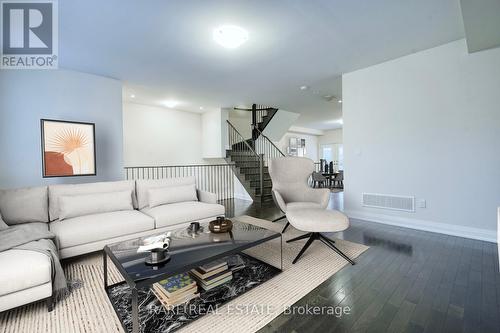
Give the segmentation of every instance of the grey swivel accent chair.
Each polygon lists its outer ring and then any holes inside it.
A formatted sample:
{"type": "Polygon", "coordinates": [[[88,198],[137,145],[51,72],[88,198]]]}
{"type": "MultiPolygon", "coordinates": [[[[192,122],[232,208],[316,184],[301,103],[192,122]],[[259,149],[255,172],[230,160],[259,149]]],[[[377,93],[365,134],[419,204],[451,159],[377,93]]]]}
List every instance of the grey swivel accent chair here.
{"type": "Polygon", "coordinates": [[[292,262],[294,265],[315,240],[321,241],[323,243],[353,265],[356,263],[335,246],[335,241],[324,235],[326,233],[339,232],[345,230],[349,227],[349,220],[347,216],[340,211],[332,210],[326,210],[329,201],[330,193],[330,189],[314,189],[308,186],[308,180],[314,169],[314,162],[308,158],[298,157],[284,157],[270,160],[268,167],[273,184],[272,191],[273,198],[276,204],[285,215],[277,220],[286,217],[288,221],[282,232],[283,234],[290,223],[298,230],[306,232],[305,234],[286,241],[288,243],[304,239],[308,239],[306,243],[292,262]]]}
{"type": "MultiPolygon", "coordinates": [[[[314,163],[311,159],[302,157],[283,157],[269,160],[268,167],[272,182],[272,195],[275,203],[285,215],[273,221],[273,223],[286,217],[287,209],[294,208],[319,208],[326,209],[328,205],[330,196],[330,190],[325,188],[319,189],[314,189],[309,186],[308,182],[310,177],[314,171],[314,163]]],[[[288,221],[282,232],[284,233],[289,225],[288,221]]]]}

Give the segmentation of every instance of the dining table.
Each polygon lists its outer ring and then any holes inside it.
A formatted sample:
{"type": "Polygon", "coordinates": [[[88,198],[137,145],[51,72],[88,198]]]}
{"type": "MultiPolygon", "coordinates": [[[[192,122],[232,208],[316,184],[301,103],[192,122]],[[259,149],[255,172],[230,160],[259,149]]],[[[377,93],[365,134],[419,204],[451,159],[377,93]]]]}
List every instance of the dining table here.
{"type": "Polygon", "coordinates": [[[337,171],[333,171],[335,172],[322,172],[322,175],[327,178],[328,186],[328,187],[332,187],[332,180],[340,173],[337,171]]]}

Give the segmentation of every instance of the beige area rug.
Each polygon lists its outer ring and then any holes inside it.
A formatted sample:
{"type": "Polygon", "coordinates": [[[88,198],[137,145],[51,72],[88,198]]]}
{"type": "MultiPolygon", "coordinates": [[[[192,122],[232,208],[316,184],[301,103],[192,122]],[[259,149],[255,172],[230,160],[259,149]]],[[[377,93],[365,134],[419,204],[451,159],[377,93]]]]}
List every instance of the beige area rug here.
{"type": "MultiPolygon", "coordinates": [[[[291,306],[328,278],[345,266],[347,262],[320,242],[314,242],[295,265],[290,264],[304,244],[305,240],[287,244],[285,240],[304,234],[289,226],[283,238],[283,272],[270,280],[240,296],[219,308],[217,312],[206,315],[177,331],[180,332],[254,332],[265,326],[282,312],[286,306],[291,306]],[[242,314],[240,310],[235,311],[237,305],[242,309],[249,309],[248,313],[242,314]]],[[[103,289],[103,277],[102,256],[98,254],[92,254],[64,263],[67,279],[84,281],[83,287],[77,289],[66,299],[58,303],[53,311],[48,314],[44,301],[0,313],[0,333],[43,332],[58,333],[123,332],[122,327],[103,289]]],[[[280,261],[279,239],[262,244],[245,252],[271,264],[279,266],[280,261]]],[[[364,245],[335,239],[337,246],[352,259],[356,258],[369,248],[364,245]]],[[[238,220],[280,232],[284,225],[246,216],[238,217],[238,220]]],[[[113,283],[123,280],[111,263],[109,279],[113,283]]]]}

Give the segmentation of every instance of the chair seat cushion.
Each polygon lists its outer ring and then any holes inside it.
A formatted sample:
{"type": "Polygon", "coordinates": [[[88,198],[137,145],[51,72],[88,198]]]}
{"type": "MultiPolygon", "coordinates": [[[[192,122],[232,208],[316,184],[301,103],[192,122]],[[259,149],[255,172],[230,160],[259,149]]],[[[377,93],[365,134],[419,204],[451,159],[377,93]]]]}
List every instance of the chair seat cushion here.
{"type": "Polygon", "coordinates": [[[61,249],[69,247],[85,244],[131,234],[154,229],[154,220],[150,217],[136,210],[129,211],[120,211],[89,215],[50,222],[49,227],[52,232],[56,234],[61,249]]]}
{"type": "Polygon", "coordinates": [[[2,272],[0,275],[0,296],[23,290],[41,285],[51,281],[51,262],[48,256],[40,252],[25,250],[12,249],[6,251],[0,252],[0,267],[2,267],[2,272]]]}
{"type": "Polygon", "coordinates": [[[291,202],[286,205],[287,212],[290,209],[295,209],[314,208],[321,208],[320,205],[320,204],[313,202],[291,202]]]}
{"type": "Polygon", "coordinates": [[[349,221],[347,216],[339,211],[333,210],[327,210],[319,208],[296,208],[292,209],[287,209],[286,216],[291,225],[293,225],[296,229],[308,232],[337,232],[345,230],[349,227],[349,221]]]}
{"type": "Polygon", "coordinates": [[[154,218],[156,222],[156,228],[160,228],[174,225],[182,223],[194,221],[216,216],[225,215],[225,207],[219,204],[211,204],[195,201],[190,201],[186,202],[168,204],[142,210],[146,214],[154,218]]]}

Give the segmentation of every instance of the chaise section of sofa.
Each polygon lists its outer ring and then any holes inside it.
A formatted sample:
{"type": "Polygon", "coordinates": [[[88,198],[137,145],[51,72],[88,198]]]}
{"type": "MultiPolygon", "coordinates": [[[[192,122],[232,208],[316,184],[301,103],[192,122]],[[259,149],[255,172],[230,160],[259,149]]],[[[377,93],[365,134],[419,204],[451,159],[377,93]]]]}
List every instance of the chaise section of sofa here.
{"type": "Polygon", "coordinates": [[[66,258],[100,250],[107,244],[151,233],[154,229],[154,219],[136,210],[137,206],[134,181],[119,181],[115,182],[106,182],[79,184],[53,185],[49,186],[49,193],[50,231],[56,234],[61,258],[66,258]]]}
{"type": "Polygon", "coordinates": [[[183,177],[179,178],[175,178],[152,180],[136,180],[138,206],[140,211],[155,219],[155,228],[160,229],[166,229],[175,227],[195,221],[202,222],[213,220],[216,216],[221,216],[225,214],[225,209],[223,205],[217,204],[217,200],[216,195],[208,192],[197,190],[195,177],[183,177]]]}
{"type": "MultiPolygon", "coordinates": [[[[14,248],[0,252],[0,267],[2,267],[0,277],[0,312],[46,298],[52,297],[51,259],[46,255],[35,251],[14,248]]],[[[43,231],[48,231],[48,202],[47,187],[34,187],[17,189],[0,190],[0,222],[3,227],[12,227],[29,224],[31,229],[35,231],[39,229],[43,231]]]]}

